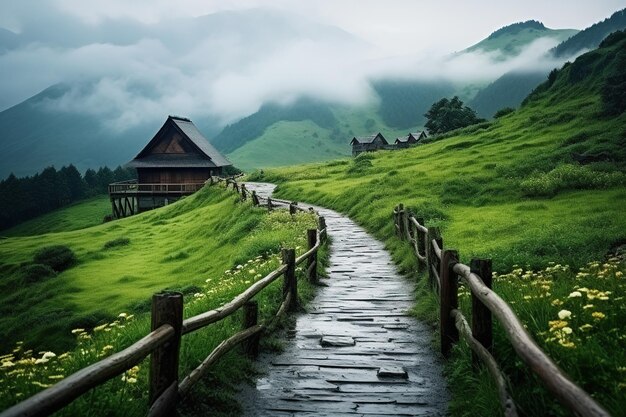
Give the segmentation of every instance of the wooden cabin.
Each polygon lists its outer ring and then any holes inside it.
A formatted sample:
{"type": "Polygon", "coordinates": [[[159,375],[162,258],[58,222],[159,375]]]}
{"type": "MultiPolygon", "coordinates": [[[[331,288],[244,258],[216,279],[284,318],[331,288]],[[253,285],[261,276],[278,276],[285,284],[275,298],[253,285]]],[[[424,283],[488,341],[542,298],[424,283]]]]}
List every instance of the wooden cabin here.
{"type": "Polygon", "coordinates": [[[397,138],[396,137],[395,144],[397,148],[407,148],[417,144],[427,137],[426,133],[423,131],[419,131],[421,132],[410,133],[406,136],[397,138]]]}
{"type": "Polygon", "coordinates": [[[191,194],[200,189],[211,176],[222,175],[224,167],[233,165],[214,148],[189,119],[170,115],[158,132],[127,166],[136,168],[138,176],[137,180],[111,184],[109,190],[114,216],[119,218],[166,205],[186,195],[191,194]]]}
{"type": "Polygon", "coordinates": [[[352,156],[355,156],[363,152],[370,152],[379,150],[384,149],[388,149],[390,145],[380,132],[371,136],[361,137],[353,137],[350,143],[352,147],[352,156]]]}

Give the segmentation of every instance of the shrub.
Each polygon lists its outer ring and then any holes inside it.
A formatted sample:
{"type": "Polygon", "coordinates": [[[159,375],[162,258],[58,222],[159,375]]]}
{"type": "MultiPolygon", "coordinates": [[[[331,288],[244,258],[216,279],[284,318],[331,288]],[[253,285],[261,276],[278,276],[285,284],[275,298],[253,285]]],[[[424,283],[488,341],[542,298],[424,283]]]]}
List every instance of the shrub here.
{"type": "Polygon", "coordinates": [[[34,255],[33,260],[35,264],[41,264],[49,266],[52,269],[57,272],[63,271],[69,268],[76,263],[77,259],[73,251],[69,247],[62,245],[55,245],[41,248],[34,255]]]}
{"type": "Polygon", "coordinates": [[[367,172],[369,168],[373,167],[371,160],[374,157],[370,154],[362,153],[357,156],[354,160],[351,166],[347,169],[347,173],[362,173],[367,172]]]}
{"type": "Polygon", "coordinates": [[[22,268],[22,278],[25,283],[33,283],[38,282],[46,278],[51,277],[56,275],[56,273],[50,266],[43,264],[30,264],[32,265],[27,265],[22,268]]]}
{"type": "Polygon", "coordinates": [[[104,249],[108,249],[121,246],[125,246],[129,244],[130,243],[130,239],[125,237],[121,237],[113,240],[111,240],[105,243],[103,247],[104,249]]]}
{"type": "Polygon", "coordinates": [[[510,107],[506,107],[499,110],[495,113],[493,117],[497,119],[502,117],[515,111],[516,110],[510,107]]]}
{"type": "Polygon", "coordinates": [[[585,166],[566,164],[558,167],[547,173],[535,174],[520,183],[523,193],[528,196],[555,196],[558,192],[566,190],[585,189],[606,188],[626,183],[626,175],[619,172],[601,172],[595,171],[585,166]]]}

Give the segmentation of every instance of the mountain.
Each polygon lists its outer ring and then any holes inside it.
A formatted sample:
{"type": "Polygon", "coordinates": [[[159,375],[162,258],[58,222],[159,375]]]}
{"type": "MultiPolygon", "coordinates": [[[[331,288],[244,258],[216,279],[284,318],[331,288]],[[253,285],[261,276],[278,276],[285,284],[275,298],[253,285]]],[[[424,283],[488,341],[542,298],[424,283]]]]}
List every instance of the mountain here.
{"type": "Polygon", "coordinates": [[[526,46],[539,39],[546,38],[559,42],[569,38],[579,32],[575,29],[551,29],[547,28],[540,22],[533,20],[516,23],[501,28],[493,32],[490,36],[478,43],[464,50],[463,52],[496,52],[501,54],[502,59],[513,56],[519,55],[526,46]]]}
{"type": "MultiPolygon", "coordinates": [[[[524,71],[513,70],[505,74],[478,92],[469,105],[476,110],[483,117],[491,118],[497,110],[506,107],[517,107],[527,95],[547,77],[549,70],[539,69],[535,71],[528,70],[524,71]]],[[[578,55],[586,50],[597,48],[601,41],[614,31],[626,29],[626,9],[615,13],[610,17],[587,28],[577,33],[570,38],[562,42],[546,54],[548,59],[555,60],[555,63],[561,63],[578,55]]]]}
{"type": "Polygon", "coordinates": [[[468,105],[478,113],[481,117],[490,118],[499,110],[506,107],[516,108],[533,89],[546,79],[546,75],[543,71],[535,72],[514,72],[512,71],[505,74],[478,92],[468,105]]]}
{"type": "Polygon", "coordinates": [[[600,22],[596,23],[573,36],[555,47],[551,52],[555,57],[568,58],[576,55],[587,50],[597,48],[601,41],[607,37],[611,33],[620,30],[626,29],[626,8],[616,12],[608,18],[600,22]]]}

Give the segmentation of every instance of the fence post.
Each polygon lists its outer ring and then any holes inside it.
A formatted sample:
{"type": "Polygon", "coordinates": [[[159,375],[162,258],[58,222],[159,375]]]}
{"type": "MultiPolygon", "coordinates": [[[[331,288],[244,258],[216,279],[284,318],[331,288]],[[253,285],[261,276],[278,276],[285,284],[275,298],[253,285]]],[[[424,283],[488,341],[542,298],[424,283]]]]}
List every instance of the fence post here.
{"type": "Polygon", "coordinates": [[[454,250],[445,250],[442,254],[442,259],[440,271],[440,278],[441,282],[440,293],[440,323],[441,351],[444,357],[449,357],[451,350],[453,344],[459,341],[459,335],[454,320],[451,316],[451,311],[458,308],[458,294],[457,290],[458,284],[458,279],[456,274],[453,270],[454,265],[458,262],[458,252],[454,250]]]}
{"type": "Polygon", "coordinates": [[[404,210],[404,206],[401,202],[398,206],[398,235],[400,239],[401,240],[405,240],[403,226],[404,228],[404,217],[405,213],[404,210]]]}
{"type": "MultiPolygon", "coordinates": [[[[308,257],[307,266],[307,277],[310,283],[317,283],[317,259],[318,261],[317,251],[308,257]]],[[[317,244],[317,229],[308,229],[307,232],[308,248],[311,249],[317,244]]]]}
{"type": "Polygon", "coordinates": [[[403,226],[402,224],[404,234],[405,236],[405,240],[410,241],[410,240],[413,236],[412,235],[409,220],[410,215],[411,217],[411,211],[407,208],[406,207],[403,217],[403,226]]]}
{"type": "Polygon", "coordinates": [[[291,215],[292,215],[296,214],[297,208],[297,202],[291,202],[289,205],[289,211],[291,215]]]}
{"type": "Polygon", "coordinates": [[[270,197],[268,195],[267,200],[267,207],[268,211],[271,211],[272,209],[272,202],[270,197]]]}
{"type": "Polygon", "coordinates": [[[322,215],[318,219],[318,230],[320,230],[320,238],[321,242],[325,242],[327,238],[327,228],[326,224],[325,219],[322,215]]]}
{"type": "Polygon", "coordinates": [[[425,253],[427,260],[427,264],[426,264],[429,280],[430,286],[439,289],[439,284],[434,273],[433,268],[435,271],[439,271],[440,262],[434,250],[432,245],[432,241],[435,240],[440,244],[440,248],[443,249],[443,244],[442,240],[440,236],[440,232],[438,227],[433,226],[428,228],[428,232],[426,236],[426,249],[425,253]]]}
{"type": "Polygon", "coordinates": [[[291,293],[291,301],[287,309],[289,311],[296,311],[298,303],[297,296],[297,281],[295,273],[295,249],[282,249],[282,258],[283,264],[287,264],[287,268],[284,274],[283,292],[283,296],[286,297],[288,293],[291,293]]]}
{"type": "Polygon", "coordinates": [[[241,199],[242,201],[246,201],[247,197],[247,191],[244,183],[243,185],[242,183],[241,188],[241,199]]]}
{"type": "Polygon", "coordinates": [[[396,236],[400,237],[399,234],[398,218],[399,216],[399,207],[397,204],[394,208],[393,212],[394,230],[396,236]]]}
{"type": "MultiPolygon", "coordinates": [[[[166,389],[178,381],[179,354],[181,335],[183,316],[183,295],[180,293],[158,293],[153,295],[152,301],[151,322],[151,330],[153,331],[165,324],[171,325],[174,329],[175,333],[173,339],[152,352],[150,362],[150,369],[149,404],[152,405],[166,389]]],[[[176,403],[169,404],[172,410],[176,403]]]]}
{"type": "MultiPolygon", "coordinates": [[[[418,252],[421,256],[426,256],[425,245],[426,234],[424,233],[416,227],[415,230],[416,231],[415,236],[418,252]]],[[[420,225],[424,225],[425,223],[423,217],[419,217],[415,219],[420,225]]],[[[420,264],[421,266],[421,262],[417,262],[420,264]]]]}
{"type": "MultiPolygon", "coordinates": [[[[249,300],[244,304],[243,313],[243,330],[254,326],[258,324],[258,304],[256,300],[249,300]]],[[[245,354],[250,358],[256,358],[259,353],[259,347],[260,335],[259,333],[249,338],[243,342],[243,349],[245,354]]]]}
{"type": "MultiPolygon", "coordinates": [[[[492,315],[491,311],[472,293],[472,334],[488,351],[493,353],[492,315]]],[[[482,281],[488,288],[492,289],[492,264],[491,259],[472,259],[470,265],[471,272],[481,277],[482,281]]],[[[474,365],[478,365],[480,361],[476,355],[472,352],[472,356],[474,365]]]]}
{"type": "Polygon", "coordinates": [[[258,195],[257,195],[255,190],[253,190],[252,193],[252,197],[253,205],[255,206],[259,206],[260,202],[259,201],[258,195]]]}

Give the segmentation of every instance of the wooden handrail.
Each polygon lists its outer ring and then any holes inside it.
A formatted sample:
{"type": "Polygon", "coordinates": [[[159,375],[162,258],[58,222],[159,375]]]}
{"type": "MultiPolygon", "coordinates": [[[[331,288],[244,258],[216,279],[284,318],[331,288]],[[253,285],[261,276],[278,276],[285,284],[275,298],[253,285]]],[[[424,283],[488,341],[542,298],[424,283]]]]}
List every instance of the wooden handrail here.
{"type": "Polygon", "coordinates": [[[125,349],[74,373],[48,388],[17,404],[1,413],[0,417],[22,417],[47,416],[59,410],[87,391],[121,374],[139,363],[154,350],[170,340],[174,335],[174,328],[165,324],[125,349]]]}
{"type": "Polygon", "coordinates": [[[508,304],[492,290],[484,285],[481,278],[471,272],[469,267],[458,262],[454,267],[455,272],[464,278],[472,292],[498,318],[510,341],[518,355],[544,383],[549,390],[564,404],[580,416],[610,417],[609,413],[601,406],[587,393],[570,380],[558,366],[543,352],[532,338],[508,304]]]}
{"type": "Polygon", "coordinates": [[[410,216],[412,217],[409,217],[409,221],[413,223],[418,230],[424,233],[428,233],[428,229],[419,223],[415,218],[415,217],[410,216]]]}
{"type": "Polygon", "coordinates": [[[221,342],[205,359],[202,363],[191,372],[188,376],[183,379],[179,385],[178,392],[181,397],[186,395],[193,384],[197,382],[208,370],[216,361],[238,344],[262,331],[265,327],[262,325],[257,325],[239,332],[227,339],[221,342]]]}
{"type": "Polygon", "coordinates": [[[255,283],[242,293],[237,296],[230,302],[216,309],[194,316],[183,321],[182,333],[183,335],[201,328],[218,321],[230,315],[258,293],[282,275],[287,270],[287,264],[282,266],[271,272],[265,277],[255,283]]]}
{"type": "Polygon", "coordinates": [[[434,252],[439,259],[441,260],[442,258],[442,248],[440,248],[436,239],[433,239],[431,243],[432,243],[432,245],[434,252]]]}
{"type": "Polygon", "coordinates": [[[462,313],[459,310],[455,309],[450,313],[455,320],[455,324],[459,332],[465,339],[470,347],[480,358],[485,364],[496,384],[501,405],[502,405],[505,417],[514,417],[518,416],[515,404],[507,389],[507,383],[493,356],[479,341],[474,338],[470,327],[462,313]]]}

